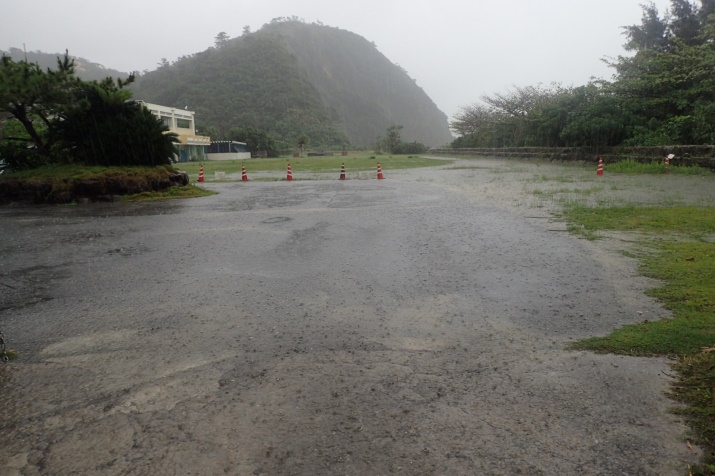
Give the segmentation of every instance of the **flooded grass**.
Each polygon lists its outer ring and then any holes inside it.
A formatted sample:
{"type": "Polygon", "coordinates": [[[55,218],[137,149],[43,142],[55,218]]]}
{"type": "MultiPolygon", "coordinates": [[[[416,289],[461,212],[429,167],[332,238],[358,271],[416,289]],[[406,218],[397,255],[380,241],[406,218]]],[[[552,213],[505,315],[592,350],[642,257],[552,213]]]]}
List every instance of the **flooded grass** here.
{"type": "Polygon", "coordinates": [[[218,193],[195,185],[189,185],[181,187],[175,186],[162,191],[150,192],[145,192],[138,194],[123,196],[121,201],[128,202],[145,202],[170,199],[176,199],[195,198],[213,195],[218,193]]]}
{"type": "Polygon", "coordinates": [[[638,175],[649,174],[666,174],[670,173],[680,175],[698,175],[696,176],[712,175],[711,170],[696,166],[668,166],[663,162],[655,162],[643,163],[630,159],[606,165],[609,173],[638,175]]]}
{"type": "Polygon", "coordinates": [[[692,468],[692,474],[713,475],[715,470],[715,354],[712,350],[715,345],[715,244],[711,239],[715,231],[715,207],[682,206],[642,206],[631,204],[613,206],[606,204],[594,207],[581,204],[565,205],[563,215],[571,231],[589,239],[599,239],[601,231],[612,230],[641,233],[640,249],[654,249],[653,253],[640,253],[641,274],[660,280],[664,286],[649,290],[647,294],[657,299],[672,312],[673,318],[641,323],[620,328],[606,336],[595,337],[577,342],[571,348],[599,352],[632,355],[667,355],[679,359],[674,367],[678,372],[678,379],[672,390],[673,398],[688,405],[673,411],[683,416],[692,429],[694,441],[708,450],[702,464],[692,468]]]}
{"type": "Polygon", "coordinates": [[[662,286],[646,291],[672,313],[672,318],[643,322],[618,329],[608,335],[589,338],[575,343],[569,348],[604,353],[646,356],[668,356],[674,358],[677,377],[671,392],[672,398],[687,405],[672,410],[687,421],[692,430],[692,440],[706,450],[701,464],[690,468],[691,474],[715,475],[715,176],[710,170],[698,167],[667,167],[662,163],[641,164],[632,160],[606,165],[606,173],[599,177],[593,164],[527,164],[523,162],[494,165],[495,182],[518,181],[523,184],[521,198],[514,197],[512,203],[515,207],[540,208],[564,219],[569,231],[586,239],[597,240],[609,232],[631,233],[634,244],[629,254],[640,261],[640,274],[659,280],[662,286]]]}
{"type": "MultiPolygon", "coordinates": [[[[639,261],[641,274],[657,279],[663,286],[646,291],[672,313],[672,318],[643,322],[618,329],[610,334],[576,342],[571,348],[597,352],[629,355],[673,357],[677,375],[671,397],[688,405],[673,410],[687,420],[693,432],[692,440],[705,449],[705,457],[700,465],[691,468],[692,474],[715,475],[715,176],[710,170],[697,167],[671,167],[668,174],[663,164],[643,164],[633,161],[607,164],[605,175],[598,176],[595,163],[570,164],[479,158],[474,160],[474,166],[491,168],[487,177],[482,174],[476,179],[464,175],[463,193],[478,200],[488,199],[497,206],[529,210],[536,209],[561,218],[572,233],[591,240],[616,236],[628,245],[628,254],[639,261]]],[[[471,159],[458,163],[458,168],[472,166],[471,159]]]]}

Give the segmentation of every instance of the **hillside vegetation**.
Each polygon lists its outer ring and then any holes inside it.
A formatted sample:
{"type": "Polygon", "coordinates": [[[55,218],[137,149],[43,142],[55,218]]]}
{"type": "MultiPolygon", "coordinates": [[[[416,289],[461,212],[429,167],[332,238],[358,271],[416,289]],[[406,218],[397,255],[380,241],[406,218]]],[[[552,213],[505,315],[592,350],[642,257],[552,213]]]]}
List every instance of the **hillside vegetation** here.
{"type": "MultiPolygon", "coordinates": [[[[70,55],[74,65],[74,71],[77,77],[85,81],[100,81],[108,77],[112,77],[116,79],[126,79],[130,74],[106,67],[102,65],[80,57],[70,55]]],[[[25,52],[17,48],[11,47],[8,51],[0,50],[0,56],[4,55],[9,57],[16,62],[20,62],[26,59],[30,63],[36,63],[41,69],[56,69],[57,65],[57,60],[62,57],[65,53],[46,53],[38,51],[25,52]]]]}
{"type": "Polygon", "coordinates": [[[371,145],[389,126],[402,125],[402,139],[440,146],[451,141],[447,118],[407,73],[380,53],[374,45],[359,35],[336,28],[294,20],[277,19],[254,33],[245,32],[240,38],[218,40],[214,48],[164,64],[156,70],[140,76],[132,87],[135,98],[165,105],[196,110],[200,129],[218,139],[227,137],[232,128],[249,127],[267,131],[284,146],[292,147],[304,136],[309,146],[371,145]]]}

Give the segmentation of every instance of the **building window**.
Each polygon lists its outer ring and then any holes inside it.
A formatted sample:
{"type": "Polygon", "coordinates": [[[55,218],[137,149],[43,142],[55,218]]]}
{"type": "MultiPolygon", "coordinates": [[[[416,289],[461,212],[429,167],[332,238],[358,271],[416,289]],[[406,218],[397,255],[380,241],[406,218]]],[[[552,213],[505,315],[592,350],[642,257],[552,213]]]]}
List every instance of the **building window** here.
{"type": "Polygon", "coordinates": [[[176,121],[177,124],[177,128],[187,129],[191,129],[191,122],[190,120],[177,118],[176,121]]]}

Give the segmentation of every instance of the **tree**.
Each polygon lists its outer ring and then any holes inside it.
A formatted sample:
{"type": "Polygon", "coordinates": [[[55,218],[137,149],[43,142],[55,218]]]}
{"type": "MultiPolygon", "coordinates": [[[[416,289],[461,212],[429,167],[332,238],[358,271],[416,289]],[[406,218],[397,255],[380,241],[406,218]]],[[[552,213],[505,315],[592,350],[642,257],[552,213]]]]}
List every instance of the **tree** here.
{"type": "Polygon", "coordinates": [[[397,148],[393,153],[398,154],[421,154],[427,151],[428,147],[421,143],[415,142],[401,142],[397,148]]]}
{"type": "Polygon", "coordinates": [[[485,95],[480,98],[495,110],[517,118],[522,118],[527,116],[538,108],[543,106],[549,102],[563,90],[559,84],[552,84],[551,89],[540,85],[521,87],[515,86],[509,89],[504,93],[495,93],[491,96],[485,95]]]}
{"type": "Polygon", "coordinates": [[[698,15],[701,25],[705,26],[710,22],[715,21],[715,20],[710,20],[710,16],[715,14],[715,0],[701,0],[701,6],[698,11],[698,15]]]}
{"type": "Polygon", "coordinates": [[[653,3],[643,6],[641,24],[624,28],[627,39],[626,49],[635,53],[608,63],[616,72],[614,82],[597,81],[577,88],[563,88],[559,85],[516,88],[481,98],[483,103],[462,107],[450,124],[451,128],[462,136],[453,142],[453,147],[545,146],[578,146],[598,150],[602,147],[618,145],[649,145],[704,144],[715,142],[715,14],[715,0],[702,0],[700,6],[687,0],[671,0],[671,10],[662,18],[653,3]]]}
{"type": "Polygon", "coordinates": [[[132,95],[122,87],[126,84],[120,80],[116,83],[110,77],[100,83],[83,83],[77,95],[77,99],[87,106],[70,111],[58,125],[58,136],[65,150],[71,151],[71,160],[88,165],[115,166],[145,166],[168,165],[176,152],[174,144],[177,140],[176,134],[170,133],[168,128],[143,105],[129,100],[132,95]]]}
{"type": "Polygon", "coordinates": [[[63,59],[58,58],[56,71],[48,69],[44,71],[36,64],[25,61],[15,62],[4,54],[0,60],[0,112],[7,112],[20,122],[27,132],[28,138],[12,138],[16,140],[30,141],[40,156],[49,157],[56,138],[55,132],[57,119],[67,107],[71,107],[73,94],[81,82],[74,75],[74,62],[66,53],[63,59]]]}
{"type": "Polygon", "coordinates": [[[381,153],[384,149],[393,154],[401,154],[422,153],[429,149],[428,147],[421,143],[415,142],[408,143],[402,142],[400,132],[404,127],[400,125],[394,125],[387,128],[385,138],[377,137],[374,148],[376,153],[381,153]]]}
{"type": "Polygon", "coordinates": [[[245,36],[250,34],[251,33],[251,29],[249,25],[245,25],[242,30],[242,36],[245,36]]]}
{"type": "Polygon", "coordinates": [[[222,32],[218,33],[216,37],[215,38],[215,47],[218,48],[225,46],[230,38],[227,33],[222,31],[222,32]]]}
{"type": "MultiPolygon", "coordinates": [[[[621,107],[630,112],[634,119],[630,138],[625,141],[630,145],[656,145],[709,143],[713,140],[712,106],[715,101],[715,80],[712,73],[715,69],[715,44],[710,26],[711,16],[703,23],[700,10],[685,0],[672,0],[672,17],[670,22],[653,16],[654,7],[644,7],[644,24],[638,27],[629,27],[629,31],[645,31],[645,22],[667,24],[668,31],[663,38],[667,41],[666,46],[638,43],[636,54],[631,57],[619,57],[617,62],[610,64],[616,71],[616,80],[611,87],[620,101],[621,107]]],[[[712,8],[706,1],[702,9],[712,8]]]]}
{"type": "Polygon", "coordinates": [[[378,136],[375,141],[375,142],[373,146],[374,151],[379,154],[383,152],[384,145],[384,141],[382,137],[383,136],[378,136]]]}
{"type": "Polygon", "coordinates": [[[0,121],[0,158],[14,169],[18,170],[40,166],[47,162],[47,157],[43,157],[37,152],[37,148],[32,145],[32,140],[24,126],[15,117],[0,121]]]}
{"type": "Polygon", "coordinates": [[[660,18],[659,12],[656,6],[651,2],[647,5],[641,5],[643,13],[640,25],[635,25],[624,27],[626,37],[628,41],[624,46],[627,51],[649,49],[663,49],[667,44],[668,39],[667,30],[667,24],[666,20],[660,18]]]}
{"type": "Polygon", "coordinates": [[[300,148],[301,154],[304,152],[304,148],[305,146],[308,142],[308,137],[303,133],[301,133],[298,137],[296,141],[296,145],[300,148]]]}
{"type": "Polygon", "coordinates": [[[244,142],[251,152],[266,151],[269,157],[274,157],[278,156],[278,153],[275,140],[272,138],[264,131],[251,127],[244,126],[242,127],[232,129],[229,133],[229,139],[233,141],[244,142]]]}
{"type": "Polygon", "coordinates": [[[458,113],[454,116],[454,120],[450,122],[450,128],[455,132],[461,136],[470,135],[491,127],[497,119],[496,115],[493,109],[479,103],[460,107],[458,113]]]}
{"type": "Polygon", "coordinates": [[[619,100],[612,92],[608,83],[590,83],[590,84],[572,89],[568,94],[562,97],[557,106],[565,120],[559,132],[559,137],[563,146],[587,147],[596,152],[603,147],[619,145],[627,137],[633,120],[627,111],[620,107],[619,100]]]}
{"type": "MultiPolygon", "coordinates": [[[[486,103],[499,118],[499,128],[494,130],[500,135],[498,142],[502,146],[542,145],[544,141],[539,138],[544,132],[538,130],[541,121],[540,116],[545,108],[550,107],[565,91],[559,84],[553,83],[550,88],[540,84],[536,86],[519,87],[515,86],[509,89],[504,93],[496,93],[490,96],[481,96],[482,101],[486,103]]],[[[552,139],[549,145],[558,145],[552,139]]],[[[552,130],[550,137],[555,137],[552,130]]]]}
{"type": "Polygon", "coordinates": [[[386,134],[383,142],[384,146],[389,152],[393,153],[397,153],[398,150],[401,143],[401,136],[400,132],[404,127],[400,125],[394,125],[387,128],[386,134]]]}
{"type": "Polygon", "coordinates": [[[146,109],[129,101],[131,94],[123,87],[134,80],[133,74],[125,81],[108,78],[100,82],[84,82],[74,76],[73,62],[66,52],[63,58],[58,58],[58,69],[43,71],[38,65],[22,61],[16,63],[6,56],[0,60],[0,112],[8,112],[24,129],[26,134],[2,135],[3,154],[8,153],[14,168],[26,168],[44,163],[74,162],[103,165],[149,165],[166,164],[174,153],[173,142],[176,138],[146,109]],[[32,148],[20,146],[23,142],[32,148]]]}
{"type": "Polygon", "coordinates": [[[670,10],[672,17],[669,23],[669,27],[672,37],[679,39],[688,45],[700,44],[699,36],[701,27],[701,22],[696,7],[687,0],[671,0],[671,8],[670,10]]]}
{"type": "Polygon", "coordinates": [[[454,116],[454,120],[450,122],[450,128],[461,136],[451,145],[455,147],[501,147],[507,145],[507,131],[513,127],[513,119],[503,112],[479,103],[461,107],[458,113],[454,116]]]}

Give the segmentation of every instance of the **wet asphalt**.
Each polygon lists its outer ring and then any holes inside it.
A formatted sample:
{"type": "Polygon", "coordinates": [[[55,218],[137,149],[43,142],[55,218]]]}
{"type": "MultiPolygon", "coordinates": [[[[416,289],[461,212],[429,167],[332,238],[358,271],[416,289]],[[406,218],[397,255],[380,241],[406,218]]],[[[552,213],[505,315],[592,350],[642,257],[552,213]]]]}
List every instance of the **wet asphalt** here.
{"type": "Polygon", "coordinates": [[[261,182],[208,184],[219,196],[145,204],[85,204],[70,206],[9,206],[0,208],[0,328],[21,359],[0,367],[0,392],[7,402],[0,413],[0,474],[532,474],[681,474],[692,456],[686,452],[681,427],[667,411],[667,365],[661,360],[592,355],[563,349],[574,338],[603,334],[632,319],[635,312],[586,245],[539,217],[528,217],[469,199],[438,184],[393,175],[393,180],[261,182]]]}

